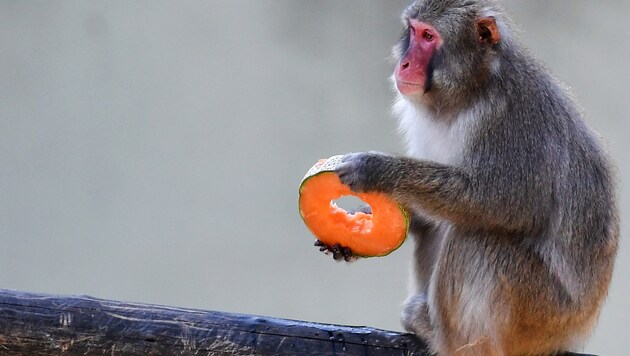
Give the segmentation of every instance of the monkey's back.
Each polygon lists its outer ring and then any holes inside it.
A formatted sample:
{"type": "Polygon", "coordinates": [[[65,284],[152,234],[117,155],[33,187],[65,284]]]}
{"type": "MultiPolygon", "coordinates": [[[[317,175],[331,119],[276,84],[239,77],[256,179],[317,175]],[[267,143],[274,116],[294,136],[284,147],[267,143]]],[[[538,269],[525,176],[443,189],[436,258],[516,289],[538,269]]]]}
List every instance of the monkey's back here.
{"type": "Polygon", "coordinates": [[[445,237],[434,286],[437,297],[444,299],[437,311],[445,316],[445,321],[464,328],[459,334],[502,332],[505,350],[511,350],[515,353],[536,349],[558,349],[558,340],[567,340],[563,348],[570,349],[589,334],[596,321],[610,281],[618,243],[619,229],[613,169],[599,140],[583,119],[583,115],[566,89],[535,61],[519,51],[503,59],[500,77],[485,93],[495,105],[477,119],[486,121],[470,140],[462,164],[464,169],[476,172],[474,178],[492,183],[486,185],[472,181],[468,183],[483,190],[479,195],[494,203],[486,206],[509,207],[509,212],[481,212],[472,216],[502,216],[506,221],[486,224],[497,228],[487,229],[472,225],[454,223],[445,237]],[[521,340],[529,340],[537,345],[525,344],[521,340]],[[457,306],[455,312],[447,303],[457,306]]]}

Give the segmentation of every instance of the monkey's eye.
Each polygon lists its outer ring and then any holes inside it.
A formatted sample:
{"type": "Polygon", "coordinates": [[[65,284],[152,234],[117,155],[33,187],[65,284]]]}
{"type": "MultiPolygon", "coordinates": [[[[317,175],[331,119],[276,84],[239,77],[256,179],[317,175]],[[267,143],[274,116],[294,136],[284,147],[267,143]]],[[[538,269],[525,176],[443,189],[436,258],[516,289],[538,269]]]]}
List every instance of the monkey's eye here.
{"type": "Polygon", "coordinates": [[[424,39],[430,42],[431,41],[434,39],[434,35],[432,34],[428,31],[424,31],[423,36],[424,39]]]}

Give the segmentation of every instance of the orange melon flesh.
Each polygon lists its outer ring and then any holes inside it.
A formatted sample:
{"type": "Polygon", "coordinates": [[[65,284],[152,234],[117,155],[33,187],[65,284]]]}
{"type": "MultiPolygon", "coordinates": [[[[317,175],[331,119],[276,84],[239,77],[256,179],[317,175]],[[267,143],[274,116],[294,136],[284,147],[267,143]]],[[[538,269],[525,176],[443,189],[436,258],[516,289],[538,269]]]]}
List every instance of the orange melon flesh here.
{"type": "Polygon", "coordinates": [[[321,160],[309,170],[302,182],[299,193],[299,205],[301,217],[309,229],[320,241],[329,246],[337,244],[350,248],[355,255],[366,257],[384,256],[401,246],[405,239],[407,234],[409,222],[407,214],[404,208],[384,194],[378,193],[356,193],[351,191],[349,187],[343,184],[334,171],[334,167],[341,162],[341,156],[335,156],[327,160],[321,160]],[[372,214],[358,212],[352,215],[333,202],[341,196],[355,196],[371,206],[372,214]]]}

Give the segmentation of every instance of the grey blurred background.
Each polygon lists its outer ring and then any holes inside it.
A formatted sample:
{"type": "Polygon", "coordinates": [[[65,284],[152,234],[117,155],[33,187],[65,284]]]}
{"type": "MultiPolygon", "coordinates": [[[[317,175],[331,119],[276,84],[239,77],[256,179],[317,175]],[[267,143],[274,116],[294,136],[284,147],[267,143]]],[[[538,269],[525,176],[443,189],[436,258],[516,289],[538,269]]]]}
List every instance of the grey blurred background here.
{"type": "MultiPolygon", "coordinates": [[[[0,10],[0,287],[60,294],[90,294],[98,297],[385,328],[400,330],[398,315],[405,295],[410,243],[386,258],[365,260],[346,266],[318,253],[297,212],[297,187],[304,173],[319,158],[350,151],[379,150],[400,153],[404,150],[389,110],[393,95],[387,79],[394,66],[388,61],[389,51],[400,32],[399,14],[409,1],[307,0],[119,1],[2,1],[0,10]]],[[[510,1],[505,4],[522,29],[521,40],[563,80],[570,85],[588,113],[591,124],[605,137],[619,167],[623,230],[627,230],[630,176],[628,98],[630,39],[630,2],[625,0],[598,2],[584,0],[538,1],[510,1]]],[[[610,295],[587,351],[618,356],[630,347],[630,282],[630,249],[624,238],[610,295]]]]}

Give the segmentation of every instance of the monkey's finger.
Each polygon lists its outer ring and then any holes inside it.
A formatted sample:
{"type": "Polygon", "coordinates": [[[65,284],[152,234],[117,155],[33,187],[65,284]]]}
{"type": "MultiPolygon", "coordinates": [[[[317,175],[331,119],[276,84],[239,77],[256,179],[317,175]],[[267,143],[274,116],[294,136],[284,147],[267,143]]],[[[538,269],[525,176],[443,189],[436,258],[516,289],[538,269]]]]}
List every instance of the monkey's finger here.
{"type": "Polygon", "coordinates": [[[328,254],[330,251],[331,249],[332,248],[321,241],[320,240],[316,240],[314,243],[314,246],[318,247],[320,252],[325,252],[323,253],[328,254]]]}
{"type": "Polygon", "coordinates": [[[343,256],[345,261],[348,262],[354,261],[356,258],[351,249],[347,247],[343,247],[342,250],[343,256]]]}
{"type": "Polygon", "coordinates": [[[350,153],[344,154],[341,160],[342,163],[346,163],[351,162],[355,160],[359,159],[363,157],[368,153],[365,152],[354,152],[350,153]]]}
{"type": "Polygon", "coordinates": [[[333,259],[337,261],[344,259],[343,248],[338,244],[336,244],[332,246],[331,250],[333,254],[333,259]]]}
{"type": "Polygon", "coordinates": [[[335,170],[335,172],[338,176],[341,182],[346,185],[350,187],[354,191],[359,191],[360,176],[358,172],[355,164],[350,162],[346,162],[348,163],[343,163],[338,166],[335,170]]]}

